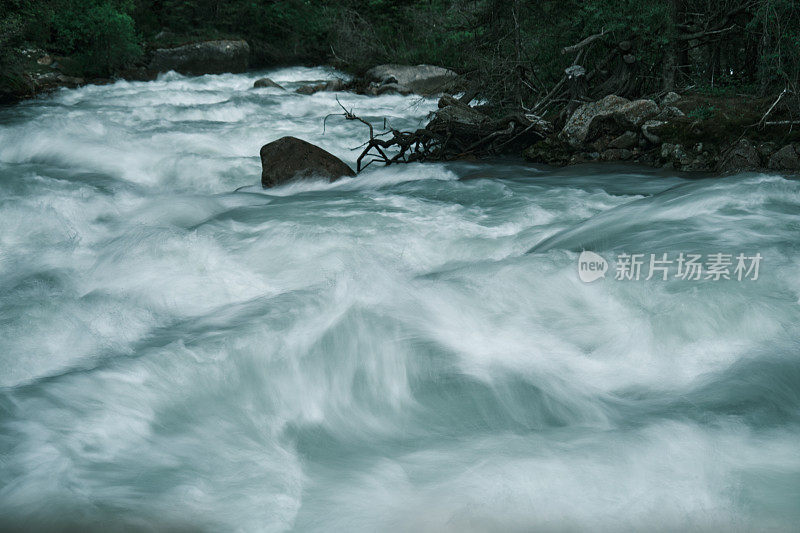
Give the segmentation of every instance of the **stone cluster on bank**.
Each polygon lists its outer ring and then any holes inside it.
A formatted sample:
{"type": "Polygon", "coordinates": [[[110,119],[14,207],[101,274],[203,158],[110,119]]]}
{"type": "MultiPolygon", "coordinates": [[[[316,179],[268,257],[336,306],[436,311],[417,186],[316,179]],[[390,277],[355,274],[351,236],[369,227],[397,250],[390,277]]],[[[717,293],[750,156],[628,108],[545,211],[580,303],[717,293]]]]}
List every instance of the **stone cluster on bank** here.
{"type": "Polygon", "coordinates": [[[681,101],[681,96],[673,92],[666,95],[659,104],[651,99],[630,100],[614,95],[609,95],[597,101],[584,103],[573,112],[562,129],[527,148],[523,154],[530,161],[559,166],[582,163],[606,161],[618,162],[625,161],[672,168],[682,171],[717,172],[731,172],[751,169],[800,170],[800,145],[792,144],[780,145],[774,142],[753,142],[745,137],[720,140],[703,140],[703,122],[689,117],[675,105],[681,101]]]}

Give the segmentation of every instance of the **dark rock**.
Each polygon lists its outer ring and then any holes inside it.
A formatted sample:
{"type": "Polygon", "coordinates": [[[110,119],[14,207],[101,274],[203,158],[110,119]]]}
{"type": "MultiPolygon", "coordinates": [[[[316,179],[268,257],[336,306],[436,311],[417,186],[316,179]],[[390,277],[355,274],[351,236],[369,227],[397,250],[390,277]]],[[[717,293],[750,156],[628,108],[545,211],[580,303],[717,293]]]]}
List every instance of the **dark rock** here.
{"type": "Polygon", "coordinates": [[[761,158],[758,151],[748,139],[742,139],[727,151],[720,160],[717,166],[717,170],[721,172],[728,172],[746,169],[751,169],[758,168],[761,164],[761,158]]]}
{"type": "Polygon", "coordinates": [[[800,170],[800,145],[788,145],[775,152],[770,158],[768,163],[769,169],[780,170],[800,170]]]}
{"type": "Polygon", "coordinates": [[[295,90],[296,93],[306,95],[310,95],[323,90],[325,86],[323,82],[318,84],[312,84],[304,85],[295,90]]]}
{"type": "Polygon", "coordinates": [[[171,48],[164,48],[156,49],[153,53],[153,58],[149,66],[151,70],[162,72],[173,70],[183,74],[194,75],[244,72],[247,68],[250,49],[248,43],[242,40],[219,40],[199,42],[171,48]]]}
{"type": "Polygon", "coordinates": [[[48,91],[62,87],[75,88],[84,84],[85,80],[82,78],[68,76],[56,71],[51,71],[51,72],[32,74],[32,80],[35,91],[48,91]]]}
{"type": "Polygon", "coordinates": [[[267,188],[276,186],[297,179],[306,179],[318,177],[327,178],[331,183],[343,176],[355,176],[355,172],[337,157],[322,149],[298,138],[287,136],[262,146],[260,153],[262,165],[262,187],[267,188]]]}
{"type": "Polygon", "coordinates": [[[444,133],[455,130],[460,131],[465,131],[474,129],[479,130],[485,127],[489,127],[491,120],[489,116],[465,104],[457,103],[440,108],[433,119],[427,127],[431,131],[444,133]]]}
{"type": "Polygon", "coordinates": [[[255,81],[253,87],[256,88],[275,88],[285,90],[282,86],[278,84],[269,78],[264,77],[255,81]]]}
{"type": "Polygon", "coordinates": [[[661,145],[661,159],[667,166],[671,166],[677,170],[686,171],[710,171],[715,169],[717,163],[717,159],[714,154],[716,149],[712,146],[707,146],[702,143],[698,143],[689,150],[685,149],[683,145],[676,144],[665,143],[661,145]]]}
{"type": "Polygon", "coordinates": [[[560,140],[555,136],[550,136],[528,147],[523,153],[524,157],[529,161],[548,164],[556,166],[562,166],[569,163],[573,155],[573,148],[566,143],[560,140]]]}
{"type": "Polygon", "coordinates": [[[412,91],[406,87],[397,83],[388,83],[374,87],[374,94],[377,95],[389,94],[394,93],[403,95],[407,95],[412,93],[412,91]]]}
{"type": "Polygon", "coordinates": [[[635,155],[631,150],[627,149],[612,148],[604,151],[600,154],[600,159],[603,161],[622,161],[631,159],[635,155]]]}
{"type": "Polygon", "coordinates": [[[600,153],[595,151],[593,152],[580,152],[573,154],[568,163],[572,165],[576,164],[596,162],[600,159],[600,153]]]}
{"type": "Polygon", "coordinates": [[[423,128],[428,132],[438,135],[440,139],[457,140],[452,146],[461,146],[461,150],[478,155],[473,150],[487,148],[492,142],[503,143],[509,151],[520,150],[552,133],[552,124],[534,115],[515,114],[495,119],[478,109],[449,96],[444,96],[439,103],[440,109],[434,113],[433,119],[423,128]]]}
{"type": "Polygon", "coordinates": [[[629,149],[638,144],[638,138],[637,134],[631,131],[627,131],[619,136],[615,138],[609,143],[608,147],[612,149],[629,149]]]}
{"type": "Polygon", "coordinates": [[[381,85],[396,85],[403,89],[396,92],[406,91],[426,96],[430,96],[449,91],[457,90],[459,77],[456,73],[446,68],[429,65],[420,65],[414,66],[390,64],[376,66],[368,71],[365,76],[368,82],[372,82],[367,92],[377,91],[381,85]]]}
{"type": "Polygon", "coordinates": [[[661,158],[667,162],[682,161],[688,161],[688,156],[683,148],[683,146],[679,144],[663,143],[661,146],[661,158]]]}
{"type": "Polygon", "coordinates": [[[314,94],[317,92],[330,91],[340,91],[346,89],[347,85],[341,78],[335,78],[334,80],[324,81],[318,83],[305,85],[298,88],[295,92],[299,94],[309,95],[314,94]]]}
{"type": "Polygon", "coordinates": [[[771,156],[776,150],[777,147],[776,143],[767,141],[769,142],[763,142],[758,144],[757,149],[763,160],[768,161],[771,156]]]}

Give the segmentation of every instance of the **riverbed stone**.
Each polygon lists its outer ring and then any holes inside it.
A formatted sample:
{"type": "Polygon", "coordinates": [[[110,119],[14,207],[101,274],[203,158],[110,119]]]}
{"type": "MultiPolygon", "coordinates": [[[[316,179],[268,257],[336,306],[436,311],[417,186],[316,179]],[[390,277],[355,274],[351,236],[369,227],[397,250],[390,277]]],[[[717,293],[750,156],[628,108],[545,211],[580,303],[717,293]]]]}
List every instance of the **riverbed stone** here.
{"type": "Polygon", "coordinates": [[[789,144],[780,149],[771,156],[768,163],[769,169],[780,170],[800,170],[800,145],[789,144]]]}
{"type": "Polygon", "coordinates": [[[612,140],[611,141],[608,146],[611,149],[628,149],[634,147],[638,142],[638,137],[636,133],[632,131],[627,131],[612,140]]]}
{"type": "Polygon", "coordinates": [[[261,78],[255,81],[253,87],[256,88],[275,88],[285,90],[283,87],[269,78],[265,77],[266,78],[261,78]]]}
{"type": "Polygon", "coordinates": [[[320,92],[341,91],[345,89],[347,85],[345,81],[339,78],[335,78],[335,79],[304,85],[294,91],[299,94],[308,95],[314,94],[320,92]]]}
{"type": "Polygon", "coordinates": [[[631,159],[634,155],[634,151],[627,149],[611,148],[604,151],[600,154],[600,159],[603,161],[623,161],[631,159]]]}
{"type": "Polygon", "coordinates": [[[262,166],[262,187],[267,188],[276,186],[291,181],[302,179],[324,178],[332,182],[344,176],[355,176],[355,172],[346,164],[334,155],[306,141],[295,137],[287,136],[264,145],[260,151],[262,166]]]}
{"type": "Polygon", "coordinates": [[[741,170],[758,168],[761,164],[761,158],[759,153],[755,146],[747,139],[741,139],[725,153],[718,163],[717,170],[721,172],[729,172],[741,170]]]}
{"type": "Polygon", "coordinates": [[[367,91],[376,94],[384,94],[378,92],[381,86],[387,85],[397,92],[409,92],[425,96],[431,96],[455,89],[458,81],[458,76],[454,71],[438,66],[422,64],[417,66],[393,64],[385,64],[374,67],[366,72],[365,77],[370,84],[367,91]]]}

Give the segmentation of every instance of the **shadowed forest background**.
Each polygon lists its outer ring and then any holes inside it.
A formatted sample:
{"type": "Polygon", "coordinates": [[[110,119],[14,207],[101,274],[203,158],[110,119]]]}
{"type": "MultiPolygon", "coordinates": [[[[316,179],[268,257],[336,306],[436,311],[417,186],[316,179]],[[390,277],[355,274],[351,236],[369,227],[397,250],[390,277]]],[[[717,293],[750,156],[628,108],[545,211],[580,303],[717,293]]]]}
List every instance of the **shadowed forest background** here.
{"type": "Polygon", "coordinates": [[[564,69],[574,63],[585,67],[589,81],[602,72],[604,83],[592,83],[589,97],[612,93],[629,96],[686,88],[722,94],[729,93],[761,95],[797,85],[800,68],[800,5],[792,0],[671,0],[613,0],[524,2],[519,0],[323,0],[317,1],[187,0],[2,0],[0,43],[3,85],[14,85],[24,67],[19,51],[32,45],[73,59],[75,73],[88,76],[112,76],[144,59],[150,47],[177,45],[197,40],[227,37],[245,38],[251,45],[251,66],[328,63],[355,73],[380,63],[430,63],[452,68],[474,82],[476,91],[495,105],[525,107],[541,99],[564,75],[564,69]]]}

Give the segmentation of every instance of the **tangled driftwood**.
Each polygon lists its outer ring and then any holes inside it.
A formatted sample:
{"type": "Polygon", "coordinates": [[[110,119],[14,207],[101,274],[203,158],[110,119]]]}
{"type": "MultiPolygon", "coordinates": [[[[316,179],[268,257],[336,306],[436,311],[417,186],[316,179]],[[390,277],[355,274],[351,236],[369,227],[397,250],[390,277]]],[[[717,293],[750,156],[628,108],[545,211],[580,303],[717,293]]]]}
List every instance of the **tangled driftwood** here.
{"type": "Polygon", "coordinates": [[[440,161],[494,155],[529,145],[550,133],[550,124],[534,115],[515,114],[498,119],[494,119],[465,103],[450,96],[443,96],[439,103],[439,110],[435,112],[426,127],[412,131],[402,131],[390,127],[379,133],[375,133],[373,125],[345,108],[341,102],[337,102],[344,112],[327,115],[323,123],[323,127],[330,116],[342,116],[347,120],[354,120],[365,124],[369,129],[369,139],[358,148],[364,148],[357,160],[357,168],[359,172],[374,162],[381,162],[388,166],[395,163],[408,163],[418,161],[440,161]]]}

